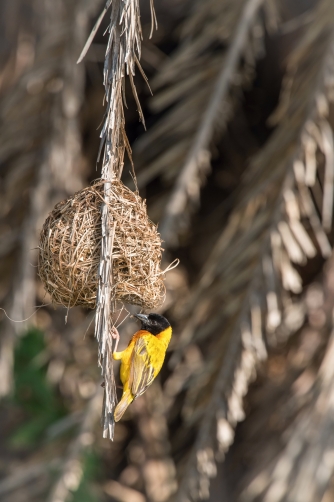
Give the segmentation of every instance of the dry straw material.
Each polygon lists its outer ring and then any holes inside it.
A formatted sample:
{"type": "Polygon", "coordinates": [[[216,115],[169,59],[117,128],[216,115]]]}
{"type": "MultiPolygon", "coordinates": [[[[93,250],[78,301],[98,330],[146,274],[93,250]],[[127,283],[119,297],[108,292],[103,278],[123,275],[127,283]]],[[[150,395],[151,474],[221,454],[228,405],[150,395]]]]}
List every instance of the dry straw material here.
{"type": "MultiPolygon", "coordinates": [[[[53,303],[71,307],[79,305],[89,308],[95,308],[97,291],[97,272],[101,251],[101,205],[104,200],[104,182],[99,180],[92,185],[78,192],[68,199],[57,204],[44,223],[40,238],[39,255],[39,275],[46,289],[50,293],[53,303]]],[[[147,309],[153,309],[162,304],[165,297],[164,274],[160,268],[162,250],[160,237],[156,227],[148,218],[145,203],[138,194],[133,192],[120,181],[114,180],[108,193],[110,213],[115,230],[113,249],[113,299],[137,305],[147,309]]]]}

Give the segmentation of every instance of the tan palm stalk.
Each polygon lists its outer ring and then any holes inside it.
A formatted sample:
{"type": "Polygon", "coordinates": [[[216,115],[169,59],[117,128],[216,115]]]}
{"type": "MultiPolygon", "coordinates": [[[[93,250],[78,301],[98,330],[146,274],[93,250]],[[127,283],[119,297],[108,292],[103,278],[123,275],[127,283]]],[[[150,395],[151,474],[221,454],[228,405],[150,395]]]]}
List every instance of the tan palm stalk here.
{"type": "MultiPolygon", "coordinates": [[[[146,78],[140,65],[142,36],[139,4],[138,0],[108,0],[95,25],[89,37],[78,61],[83,59],[109,7],[110,7],[110,23],[108,29],[109,34],[104,65],[103,83],[105,88],[105,99],[107,106],[105,117],[100,136],[101,140],[98,161],[103,152],[102,161],[101,178],[107,181],[104,185],[104,197],[106,202],[102,204],[101,215],[102,238],[100,263],[98,269],[98,287],[96,304],[95,333],[98,342],[99,354],[99,363],[105,384],[105,389],[102,416],[103,430],[103,437],[114,438],[114,411],[117,398],[113,369],[112,352],[116,349],[113,340],[113,318],[115,299],[112,293],[113,276],[112,271],[112,253],[116,222],[114,221],[108,208],[110,185],[115,179],[120,179],[122,174],[125,150],[127,150],[131,163],[131,151],[125,130],[124,106],[125,102],[125,78],[128,76],[137,106],[140,120],[145,124],[134,81],[136,67],[146,81],[146,78]]],[[[152,31],[156,23],[153,1],[150,0],[152,31]]]]}

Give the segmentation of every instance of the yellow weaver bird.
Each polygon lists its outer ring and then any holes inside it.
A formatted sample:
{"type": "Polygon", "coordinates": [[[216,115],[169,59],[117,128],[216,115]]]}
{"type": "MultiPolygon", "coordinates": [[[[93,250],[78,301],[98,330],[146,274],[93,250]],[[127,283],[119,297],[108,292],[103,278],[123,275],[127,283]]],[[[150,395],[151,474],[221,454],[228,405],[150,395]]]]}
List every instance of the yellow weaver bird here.
{"type": "Polygon", "coordinates": [[[112,357],[116,360],[121,360],[120,374],[120,378],[123,385],[123,395],[115,410],[114,414],[115,422],[119,421],[128,407],[134,399],[143,394],[152,383],[160,371],[164,361],[167,348],[169,344],[172,334],[172,329],[170,324],[165,317],[154,313],[148,315],[140,314],[135,315],[141,322],[141,329],[133,335],[127,348],[121,352],[114,352],[112,357]]]}

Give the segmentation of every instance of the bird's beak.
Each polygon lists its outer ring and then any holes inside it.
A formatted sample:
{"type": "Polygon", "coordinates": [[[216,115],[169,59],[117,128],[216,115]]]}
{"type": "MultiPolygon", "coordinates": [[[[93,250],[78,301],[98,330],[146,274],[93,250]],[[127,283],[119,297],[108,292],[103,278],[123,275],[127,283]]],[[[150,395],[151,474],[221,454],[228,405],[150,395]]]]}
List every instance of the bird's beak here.
{"type": "Polygon", "coordinates": [[[147,322],[148,318],[148,316],[143,314],[135,314],[134,317],[135,317],[141,321],[142,322],[147,322]]]}

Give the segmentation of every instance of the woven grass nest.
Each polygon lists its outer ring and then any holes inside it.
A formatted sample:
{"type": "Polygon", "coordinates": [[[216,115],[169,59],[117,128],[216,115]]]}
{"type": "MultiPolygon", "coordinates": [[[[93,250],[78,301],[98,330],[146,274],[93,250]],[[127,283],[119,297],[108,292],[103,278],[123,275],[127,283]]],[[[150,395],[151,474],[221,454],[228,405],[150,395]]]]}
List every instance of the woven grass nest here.
{"type": "MultiPolygon", "coordinates": [[[[57,204],[46,220],[40,235],[39,254],[39,275],[53,302],[68,307],[79,305],[89,308],[96,307],[97,281],[97,272],[100,259],[101,245],[101,205],[104,200],[104,182],[100,180],[78,192],[68,199],[57,204]]],[[[113,219],[116,223],[113,250],[113,298],[148,309],[153,309],[162,304],[165,298],[164,274],[160,269],[162,249],[161,240],[156,227],[148,218],[145,203],[138,194],[133,192],[120,181],[113,181],[108,191],[109,199],[108,205],[113,219]]]]}

